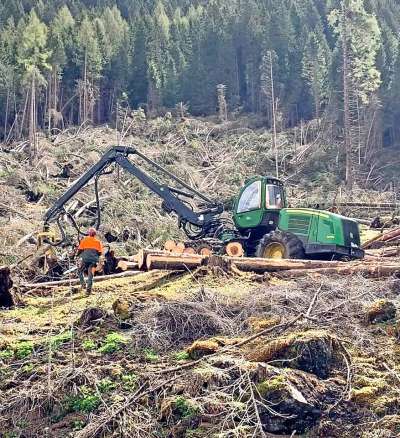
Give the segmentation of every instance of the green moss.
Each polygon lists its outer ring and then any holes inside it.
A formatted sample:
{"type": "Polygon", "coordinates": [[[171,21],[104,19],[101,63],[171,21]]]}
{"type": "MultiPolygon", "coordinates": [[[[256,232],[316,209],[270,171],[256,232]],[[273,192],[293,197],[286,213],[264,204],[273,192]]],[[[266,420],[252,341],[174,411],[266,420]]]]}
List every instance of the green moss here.
{"type": "Polygon", "coordinates": [[[189,400],[181,396],[178,396],[174,401],[174,411],[178,414],[181,419],[186,418],[184,419],[192,418],[198,414],[199,412],[199,407],[189,400]]]}
{"type": "Polygon", "coordinates": [[[365,387],[358,389],[353,389],[351,393],[351,400],[357,403],[362,404],[371,404],[376,398],[379,392],[379,388],[374,387],[370,386],[365,386],[365,387]]]}
{"type": "Polygon", "coordinates": [[[113,353],[122,349],[123,347],[128,341],[125,337],[118,333],[115,332],[111,332],[113,333],[109,333],[106,337],[105,340],[98,350],[98,352],[99,352],[103,354],[108,354],[113,353]]]}
{"type": "Polygon", "coordinates": [[[286,387],[286,380],[284,376],[282,375],[278,375],[268,380],[264,380],[264,381],[257,385],[257,389],[260,395],[263,397],[272,392],[286,387]]]}

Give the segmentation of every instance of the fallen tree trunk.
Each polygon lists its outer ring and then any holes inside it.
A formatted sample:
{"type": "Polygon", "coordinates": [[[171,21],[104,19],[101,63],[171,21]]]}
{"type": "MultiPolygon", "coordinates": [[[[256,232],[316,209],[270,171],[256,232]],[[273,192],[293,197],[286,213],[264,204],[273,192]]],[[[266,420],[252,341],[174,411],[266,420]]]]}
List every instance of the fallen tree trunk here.
{"type": "Polygon", "coordinates": [[[366,251],[366,256],[371,256],[377,258],[382,258],[380,257],[386,258],[391,257],[395,257],[400,255],[400,247],[396,246],[394,247],[386,247],[379,249],[370,249],[367,253],[366,251]]]}
{"type": "Polygon", "coordinates": [[[310,274],[329,275],[335,274],[340,275],[349,275],[358,274],[369,277],[376,278],[382,278],[392,276],[400,276],[400,264],[394,265],[361,264],[350,266],[313,269],[304,269],[290,270],[277,274],[279,278],[290,279],[306,276],[310,274]]]}
{"type": "MultiPolygon", "coordinates": [[[[79,279],[73,279],[61,280],[57,281],[38,283],[33,283],[21,284],[20,287],[27,289],[36,289],[52,287],[61,286],[72,286],[80,284],[79,279]]],[[[95,283],[105,281],[111,279],[129,277],[138,275],[141,272],[137,271],[127,271],[125,272],[108,275],[94,277],[93,280],[95,283]]]]}
{"type": "Polygon", "coordinates": [[[345,266],[346,262],[334,261],[320,261],[308,260],[286,259],[274,259],[254,258],[232,257],[224,257],[224,260],[235,265],[239,269],[246,272],[270,272],[286,270],[297,270],[302,269],[313,270],[321,268],[333,268],[345,266]]]}
{"type": "Polygon", "coordinates": [[[369,249],[372,244],[376,242],[386,242],[398,239],[400,239],[400,227],[399,227],[395,229],[381,234],[366,242],[362,245],[363,250],[364,249],[369,249]]]}
{"type": "Polygon", "coordinates": [[[9,308],[14,305],[14,301],[10,291],[13,285],[10,275],[10,269],[6,266],[0,266],[0,307],[9,308]]]}
{"type": "Polygon", "coordinates": [[[127,261],[123,260],[120,260],[118,263],[117,268],[121,269],[122,271],[137,270],[138,268],[138,263],[136,262],[127,261]]]}
{"type": "Polygon", "coordinates": [[[148,270],[158,269],[163,270],[183,270],[194,269],[202,265],[205,258],[203,256],[195,254],[188,254],[176,255],[170,254],[166,255],[162,255],[148,254],[146,260],[146,266],[148,270]]]}

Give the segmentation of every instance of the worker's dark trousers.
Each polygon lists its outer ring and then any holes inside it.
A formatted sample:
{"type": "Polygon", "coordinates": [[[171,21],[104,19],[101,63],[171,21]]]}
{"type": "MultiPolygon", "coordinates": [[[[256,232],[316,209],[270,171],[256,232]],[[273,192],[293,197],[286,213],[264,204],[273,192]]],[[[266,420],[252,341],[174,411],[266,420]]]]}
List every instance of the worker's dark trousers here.
{"type": "Polygon", "coordinates": [[[78,271],[80,283],[83,288],[86,286],[88,292],[91,292],[93,283],[93,271],[96,265],[97,264],[82,261],[78,271]],[[85,283],[84,274],[86,270],[88,273],[87,284],[85,283]]]}

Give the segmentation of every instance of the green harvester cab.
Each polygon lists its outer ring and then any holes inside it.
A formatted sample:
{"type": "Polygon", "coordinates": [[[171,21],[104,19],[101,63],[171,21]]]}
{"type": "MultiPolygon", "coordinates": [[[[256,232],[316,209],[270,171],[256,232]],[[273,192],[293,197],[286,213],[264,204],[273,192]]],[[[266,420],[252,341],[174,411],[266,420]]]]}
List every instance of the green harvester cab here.
{"type": "Polygon", "coordinates": [[[247,255],[266,258],[279,258],[356,259],[364,257],[364,252],[360,246],[360,234],[358,222],[331,212],[305,208],[288,208],[283,181],[273,177],[262,177],[258,176],[248,180],[240,192],[234,206],[233,218],[236,227],[242,236],[246,236],[243,242],[247,255]]]}

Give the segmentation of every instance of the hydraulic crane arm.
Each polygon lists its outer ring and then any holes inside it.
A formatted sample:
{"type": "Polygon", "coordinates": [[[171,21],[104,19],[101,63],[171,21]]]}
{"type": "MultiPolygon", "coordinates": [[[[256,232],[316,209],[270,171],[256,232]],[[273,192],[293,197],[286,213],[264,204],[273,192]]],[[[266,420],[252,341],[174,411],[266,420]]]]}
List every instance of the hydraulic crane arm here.
{"type": "Polygon", "coordinates": [[[162,208],[169,213],[174,212],[178,217],[180,225],[182,224],[189,237],[194,238],[203,237],[209,235],[218,224],[218,220],[217,216],[223,212],[223,205],[213,201],[206,196],[191,187],[182,180],[132,147],[114,146],[105,153],[100,160],[81,176],[55,203],[46,213],[44,217],[45,228],[52,222],[59,222],[60,216],[65,213],[64,205],[94,178],[96,179],[105,172],[110,165],[115,163],[134,176],[151,191],[159,196],[163,201],[162,208]],[[131,156],[136,156],[143,160],[148,164],[156,171],[164,176],[168,177],[184,189],[181,189],[158,183],[156,180],[146,173],[135,163],[128,158],[131,156]],[[180,197],[185,197],[191,199],[200,199],[205,207],[205,210],[197,212],[185,201],[180,197]],[[186,228],[188,224],[194,226],[200,230],[197,234],[190,235],[186,228]]]}

